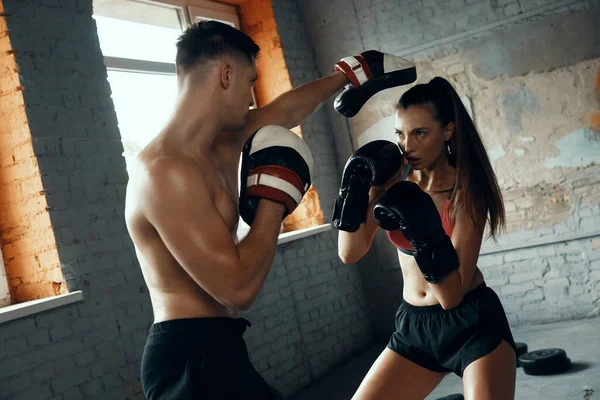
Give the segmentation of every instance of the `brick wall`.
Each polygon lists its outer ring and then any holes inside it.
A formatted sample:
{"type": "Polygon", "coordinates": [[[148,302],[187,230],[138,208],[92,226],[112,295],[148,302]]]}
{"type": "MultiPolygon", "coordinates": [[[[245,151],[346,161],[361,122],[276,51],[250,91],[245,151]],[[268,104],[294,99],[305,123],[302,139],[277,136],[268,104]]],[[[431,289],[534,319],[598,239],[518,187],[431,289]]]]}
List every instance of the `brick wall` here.
{"type": "Polygon", "coordinates": [[[600,225],[600,209],[598,196],[600,192],[600,175],[597,168],[588,168],[576,172],[556,190],[544,196],[547,201],[541,202],[534,191],[508,190],[504,201],[513,216],[512,231],[499,246],[486,245],[479,264],[489,285],[498,291],[505,306],[510,322],[515,324],[593,317],[600,315],[600,238],[598,232],[600,225]],[[553,214],[558,214],[562,221],[555,223],[549,221],[553,214]],[[562,211],[566,200],[573,210],[562,211]],[[540,217],[540,208],[545,211],[546,219],[540,217]]]}
{"type": "Polygon", "coordinates": [[[271,271],[262,290],[249,311],[244,315],[252,324],[245,335],[251,358],[256,367],[275,388],[288,395],[322,377],[332,366],[345,360],[351,352],[359,349],[371,342],[371,330],[361,280],[356,266],[342,265],[337,256],[337,232],[332,230],[314,236],[280,245],[271,271]]]}
{"type": "MultiPolygon", "coordinates": [[[[102,398],[107,399],[141,398],[138,374],[142,348],[152,316],[149,300],[135,256],[132,244],[127,235],[123,214],[125,186],[127,178],[122,146],[92,14],[92,1],[46,1],[2,0],[10,37],[19,69],[25,107],[18,108],[27,115],[33,158],[30,163],[38,166],[41,183],[35,190],[44,190],[51,227],[68,290],[84,290],[85,301],[73,305],[3,324],[0,328],[0,399],[40,399],[102,398]]],[[[53,261],[38,257],[41,268],[53,261]]],[[[20,133],[27,125],[20,124],[12,132],[20,133]]],[[[15,257],[3,247],[5,259],[15,257]]],[[[19,147],[12,147],[14,154],[19,154],[19,147]]],[[[29,267],[38,268],[32,261],[29,267]]]]}
{"type": "MultiPolygon", "coordinates": [[[[593,239],[576,239],[597,235],[600,212],[596,181],[599,150],[597,136],[587,129],[588,113],[599,106],[593,86],[600,63],[600,47],[597,20],[600,10],[598,1],[498,1],[492,0],[422,1],[330,1],[307,0],[297,3],[307,28],[319,71],[324,74],[341,57],[371,48],[404,56],[417,62],[419,84],[439,74],[451,81],[474,116],[495,167],[505,197],[509,232],[500,238],[500,246],[486,242],[482,253],[494,252],[494,263],[502,262],[518,277],[494,282],[496,288],[504,290],[500,297],[513,315],[522,315],[519,319],[510,317],[513,324],[597,315],[598,284],[593,271],[593,239]],[[577,304],[586,304],[570,313],[564,301],[559,305],[545,288],[545,262],[563,262],[564,268],[575,266],[586,271],[576,278],[568,278],[564,293],[577,293],[577,304]],[[528,258],[513,265],[510,254],[522,244],[534,247],[528,258]],[[535,252],[549,246],[554,249],[556,259],[546,260],[535,252]],[[578,256],[563,251],[559,242],[569,240],[564,248],[580,248],[578,256]],[[537,314],[522,312],[524,308],[546,310],[537,314]],[[531,284],[519,286],[519,278],[531,284]],[[536,295],[524,295],[537,288],[536,295]]],[[[382,234],[378,235],[370,254],[359,263],[375,332],[388,336],[393,312],[401,300],[402,283],[395,251],[382,234]]],[[[354,119],[344,120],[327,106],[334,132],[338,162],[341,166],[356,145],[380,136],[392,139],[394,104],[407,88],[398,88],[376,95],[354,119]]],[[[482,269],[486,265],[488,256],[482,256],[482,269]]]]}
{"type": "Polygon", "coordinates": [[[517,324],[543,322],[600,316],[600,240],[596,237],[542,245],[505,252],[487,254],[480,257],[479,264],[489,285],[500,295],[510,322],[515,325],[517,324]]]}

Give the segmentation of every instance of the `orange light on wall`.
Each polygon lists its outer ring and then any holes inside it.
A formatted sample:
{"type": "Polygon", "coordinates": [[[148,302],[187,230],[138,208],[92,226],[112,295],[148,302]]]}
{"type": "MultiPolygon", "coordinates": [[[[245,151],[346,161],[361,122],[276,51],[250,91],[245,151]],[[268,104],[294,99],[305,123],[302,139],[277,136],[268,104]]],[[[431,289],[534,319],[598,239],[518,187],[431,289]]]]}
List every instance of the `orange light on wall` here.
{"type": "MultiPolygon", "coordinates": [[[[43,187],[26,115],[19,75],[19,69],[16,62],[5,18],[0,16],[0,218],[0,237],[3,257],[12,303],[15,303],[67,293],[67,288],[63,277],[43,187]]],[[[0,0],[0,14],[4,14],[4,7],[0,0]]]]}

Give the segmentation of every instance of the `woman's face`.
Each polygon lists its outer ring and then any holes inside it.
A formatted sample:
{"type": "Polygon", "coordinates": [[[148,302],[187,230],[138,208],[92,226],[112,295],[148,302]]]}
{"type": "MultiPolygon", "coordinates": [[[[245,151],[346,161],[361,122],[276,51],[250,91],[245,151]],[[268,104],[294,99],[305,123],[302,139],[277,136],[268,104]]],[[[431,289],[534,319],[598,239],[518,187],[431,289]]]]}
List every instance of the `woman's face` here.
{"type": "Polygon", "coordinates": [[[395,127],[398,143],[403,153],[406,160],[411,164],[414,169],[428,169],[435,165],[442,158],[447,158],[446,141],[451,138],[454,128],[454,124],[450,123],[446,127],[442,127],[438,121],[434,119],[434,108],[433,104],[429,103],[424,105],[411,106],[406,109],[398,109],[396,114],[395,127]]]}

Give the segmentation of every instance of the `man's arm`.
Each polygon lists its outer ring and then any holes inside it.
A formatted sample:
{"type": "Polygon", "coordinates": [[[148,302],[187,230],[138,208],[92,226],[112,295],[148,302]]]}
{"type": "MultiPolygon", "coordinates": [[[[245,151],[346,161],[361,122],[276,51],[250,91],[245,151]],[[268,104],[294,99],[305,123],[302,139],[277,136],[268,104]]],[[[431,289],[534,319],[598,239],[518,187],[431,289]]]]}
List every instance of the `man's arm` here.
{"type": "Polygon", "coordinates": [[[257,210],[256,220],[246,238],[236,246],[231,233],[215,205],[214,196],[197,164],[190,161],[165,158],[155,162],[151,167],[144,195],[146,199],[144,212],[149,221],[155,228],[170,252],[176,260],[200,287],[222,304],[233,309],[243,310],[249,308],[260,289],[271,267],[276,251],[276,245],[284,209],[282,205],[262,199],[257,210]]]}
{"type": "Polygon", "coordinates": [[[336,64],[336,72],[326,77],[313,81],[281,95],[267,105],[250,112],[247,123],[241,134],[235,135],[245,141],[257,130],[266,125],[279,125],[291,129],[318,109],[326,100],[345,86],[348,85],[337,97],[334,102],[334,108],[340,113],[348,118],[353,117],[372,96],[379,91],[414,82],[416,78],[416,69],[414,64],[402,58],[372,50],[350,57],[346,57],[336,64]]]}
{"type": "Polygon", "coordinates": [[[271,102],[263,107],[252,110],[250,110],[247,123],[242,132],[241,138],[244,142],[250,138],[257,130],[264,126],[271,125],[278,125],[290,129],[300,124],[300,122],[312,114],[334,94],[349,83],[344,73],[338,71],[327,76],[305,84],[300,86],[277,97],[271,102]]]}

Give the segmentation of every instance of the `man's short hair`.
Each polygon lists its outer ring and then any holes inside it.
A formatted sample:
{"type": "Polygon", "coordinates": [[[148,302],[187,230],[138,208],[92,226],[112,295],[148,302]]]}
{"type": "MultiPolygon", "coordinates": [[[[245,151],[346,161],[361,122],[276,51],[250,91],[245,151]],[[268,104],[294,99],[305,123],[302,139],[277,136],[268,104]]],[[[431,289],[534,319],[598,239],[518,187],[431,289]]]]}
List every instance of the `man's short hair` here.
{"type": "Polygon", "coordinates": [[[177,42],[177,46],[176,63],[178,71],[185,71],[199,63],[210,60],[213,60],[223,56],[229,56],[246,60],[252,63],[253,57],[257,56],[260,50],[258,45],[248,36],[239,30],[229,25],[217,21],[207,20],[203,20],[193,24],[180,36],[177,42]]]}

